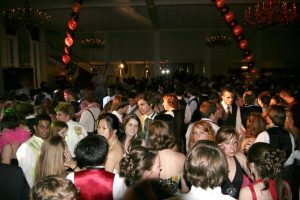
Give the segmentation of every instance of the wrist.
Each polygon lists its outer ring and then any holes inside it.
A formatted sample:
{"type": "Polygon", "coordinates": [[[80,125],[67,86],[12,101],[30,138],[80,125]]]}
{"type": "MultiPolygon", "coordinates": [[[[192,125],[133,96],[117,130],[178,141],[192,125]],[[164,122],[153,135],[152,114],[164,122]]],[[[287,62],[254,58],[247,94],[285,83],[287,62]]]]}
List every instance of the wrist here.
{"type": "Polygon", "coordinates": [[[70,168],[74,171],[77,167],[78,168],[77,162],[74,168],[70,168]]]}

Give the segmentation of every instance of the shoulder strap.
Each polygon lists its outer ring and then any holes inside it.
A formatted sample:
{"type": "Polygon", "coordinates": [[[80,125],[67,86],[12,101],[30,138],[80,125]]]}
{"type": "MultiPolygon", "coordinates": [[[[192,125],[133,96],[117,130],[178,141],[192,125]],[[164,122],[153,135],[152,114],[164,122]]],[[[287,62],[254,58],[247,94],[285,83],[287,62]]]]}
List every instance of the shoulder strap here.
{"type": "Polygon", "coordinates": [[[257,200],[257,198],[254,188],[253,184],[249,184],[248,186],[251,192],[252,196],[252,200],[257,200]]]}
{"type": "Polygon", "coordinates": [[[96,130],[96,120],[92,112],[90,111],[92,110],[87,109],[87,111],[89,111],[92,116],[94,120],[94,130],[96,130]]]}

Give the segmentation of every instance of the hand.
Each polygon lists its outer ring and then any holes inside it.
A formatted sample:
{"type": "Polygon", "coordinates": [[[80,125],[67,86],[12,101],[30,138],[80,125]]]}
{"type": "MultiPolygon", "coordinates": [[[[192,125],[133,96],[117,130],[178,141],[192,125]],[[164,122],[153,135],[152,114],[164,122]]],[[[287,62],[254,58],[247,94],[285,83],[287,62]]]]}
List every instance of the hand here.
{"type": "Polygon", "coordinates": [[[253,142],[249,141],[248,141],[244,147],[244,153],[247,153],[251,146],[252,146],[253,142]]]}
{"type": "Polygon", "coordinates": [[[73,160],[70,152],[68,148],[66,148],[64,152],[64,158],[65,158],[64,162],[64,166],[69,168],[74,169],[77,165],[77,163],[73,160]]]}

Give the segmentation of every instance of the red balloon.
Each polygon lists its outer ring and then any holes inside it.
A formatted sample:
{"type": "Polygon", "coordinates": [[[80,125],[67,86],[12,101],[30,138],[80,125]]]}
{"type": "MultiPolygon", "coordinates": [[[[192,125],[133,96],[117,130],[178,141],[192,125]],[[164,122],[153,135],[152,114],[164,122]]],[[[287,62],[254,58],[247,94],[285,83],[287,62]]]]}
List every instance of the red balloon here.
{"type": "Polygon", "coordinates": [[[64,47],[64,51],[66,54],[70,54],[70,47],[66,46],[64,47]]]}
{"type": "Polygon", "coordinates": [[[69,47],[73,45],[73,38],[68,36],[65,38],[65,44],[69,47]]]}
{"type": "Polygon", "coordinates": [[[240,45],[240,49],[242,49],[242,50],[247,48],[248,44],[248,41],[244,39],[245,40],[241,40],[239,44],[240,45]]]}
{"type": "Polygon", "coordinates": [[[246,58],[245,58],[247,62],[249,62],[253,61],[253,54],[249,54],[251,55],[246,56],[246,58]]]}
{"type": "Polygon", "coordinates": [[[225,1],[223,0],[216,0],[216,7],[219,8],[223,7],[225,3],[225,1]]]}
{"type": "Polygon", "coordinates": [[[79,13],[81,8],[80,4],[78,3],[74,3],[73,6],[73,10],[75,13],[79,13]]]}
{"type": "Polygon", "coordinates": [[[242,32],[242,27],[239,25],[238,25],[233,28],[233,32],[235,36],[239,36],[242,32]]]}
{"type": "Polygon", "coordinates": [[[233,20],[234,16],[233,12],[232,11],[228,11],[225,15],[224,18],[227,23],[229,23],[233,20]]]}
{"type": "Polygon", "coordinates": [[[68,22],[68,27],[71,28],[69,29],[73,31],[77,28],[77,24],[75,20],[74,19],[70,19],[68,22]]]}
{"type": "Polygon", "coordinates": [[[62,58],[62,60],[64,64],[68,64],[70,61],[70,56],[66,54],[67,55],[63,55],[62,58]]]}

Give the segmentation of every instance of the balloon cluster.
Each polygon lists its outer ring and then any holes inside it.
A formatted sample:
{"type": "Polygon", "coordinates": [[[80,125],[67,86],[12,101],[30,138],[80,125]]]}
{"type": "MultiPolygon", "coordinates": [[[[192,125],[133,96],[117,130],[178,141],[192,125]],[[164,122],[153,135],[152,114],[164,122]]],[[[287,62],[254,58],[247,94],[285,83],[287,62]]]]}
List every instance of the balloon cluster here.
{"type": "Polygon", "coordinates": [[[211,1],[215,2],[217,9],[219,9],[225,21],[229,26],[239,45],[239,47],[243,54],[244,59],[246,60],[249,68],[253,68],[255,64],[253,55],[251,51],[248,47],[248,42],[245,38],[243,33],[243,29],[241,25],[239,25],[237,20],[234,17],[234,13],[230,10],[228,5],[225,4],[225,0],[213,0],[211,1]]]}
{"type": "Polygon", "coordinates": [[[64,54],[62,57],[62,62],[66,65],[68,65],[71,59],[70,56],[72,48],[72,46],[74,42],[74,34],[76,30],[79,17],[79,13],[81,8],[81,5],[83,0],[75,0],[74,4],[72,5],[72,9],[71,18],[68,22],[67,27],[65,40],[64,41],[65,45],[64,50],[64,54]]]}

